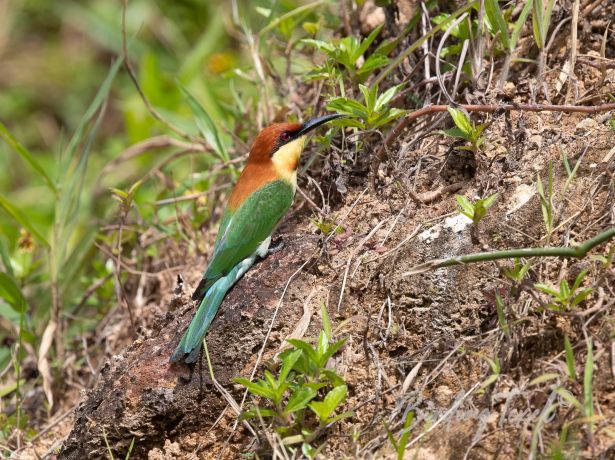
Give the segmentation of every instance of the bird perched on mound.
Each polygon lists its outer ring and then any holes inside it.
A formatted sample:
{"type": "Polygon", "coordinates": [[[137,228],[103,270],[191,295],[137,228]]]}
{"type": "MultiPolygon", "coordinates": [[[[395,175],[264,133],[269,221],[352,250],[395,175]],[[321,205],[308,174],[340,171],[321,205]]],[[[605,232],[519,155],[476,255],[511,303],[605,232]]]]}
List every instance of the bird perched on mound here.
{"type": "Polygon", "coordinates": [[[262,258],[267,255],[273,231],[292,204],[296,188],[297,168],[307,135],[313,129],[343,115],[332,114],[312,119],[304,123],[280,123],[269,126],[260,132],[252,145],[247,163],[234,188],[222,218],[209,265],[192,297],[199,305],[195,315],[171,358],[174,363],[183,359],[187,363],[194,363],[198,357],[203,339],[226,294],[237,281],[254,263],[258,256],[262,258]]]}

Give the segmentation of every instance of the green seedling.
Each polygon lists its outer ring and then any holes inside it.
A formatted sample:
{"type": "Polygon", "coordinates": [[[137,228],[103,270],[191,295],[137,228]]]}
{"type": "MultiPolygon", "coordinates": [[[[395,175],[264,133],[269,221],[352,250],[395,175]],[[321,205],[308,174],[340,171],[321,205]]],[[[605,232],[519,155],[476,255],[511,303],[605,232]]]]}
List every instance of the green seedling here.
{"type": "Polygon", "coordinates": [[[522,264],[519,258],[515,258],[513,268],[505,267],[502,271],[504,275],[516,284],[520,284],[525,278],[529,270],[530,266],[529,262],[522,264]]]}
{"type": "Polygon", "coordinates": [[[500,328],[506,337],[510,337],[510,329],[506,317],[504,310],[504,304],[503,300],[499,294],[496,294],[496,308],[498,317],[498,321],[500,328]]]}
{"type": "Polygon", "coordinates": [[[509,30],[510,25],[500,7],[498,0],[485,0],[485,11],[488,28],[494,36],[497,36],[499,43],[507,55],[503,64],[498,86],[501,89],[506,81],[508,76],[512,56],[515,50],[523,27],[531,10],[533,4],[533,0],[527,0],[526,3],[512,29],[512,34],[509,30]]]}
{"type": "Polygon", "coordinates": [[[454,196],[459,206],[458,211],[462,214],[471,219],[474,225],[477,225],[486,215],[489,208],[493,205],[499,195],[496,193],[485,198],[476,200],[474,203],[470,202],[465,196],[459,195],[454,196]]]}
{"type": "Polygon", "coordinates": [[[385,43],[366,58],[359,68],[356,64],[361,61],[366,51],[379,34],[384,25],[380,25],[371,32],[368,37],[361,41],[354,36],[345,37],[336,42],[329,42],[313,39],[303,39],[302,42],[307,45],[312,46],[325,53],[328,59],[322,66],[316,68],[307,75],[308,79],[320,79],[330,77],[339,77],[347,74],[352,82],[362,82],[376,70],[385,66],[390,62],[387,55],[391,50],[385,43]]]}
{"type": "Polygon", "coordinates": [[[455,138],[462,139],[470,143],[470,145],[456,147],[456,149],[470,151],[477,154],[485,139],[482,134],[487,125],[481,124],[477,125],[471,121],[469,117],[464,111],[449,106],[448,111],[457,127],[449,129],[440,132],[448,136],[455,138]]]}
{"type": "Polygon", "coordinates": [[[406,113],[406,111],[388,106],[389,102],[396,96],[404,84],[395,86],[390,88],[382,94],[378,94],[378,86],[376,85],[369,87],[359,84],[359,88],[363,96],[363,104],[357,101],[346,97],[336,97],[331,99],[328,103],[327,108],[350,117],[337,120],[335,123],[341,126],[358,128],[363,131],[377,129],[388,124],[406,113]]]}
{"type": "Polygon", "coordinates": [[[559,289],[549,285],[541,283],[537,283],[533,286],[540,291],[552,297],[546,306],[557,311],[566,311],[578,305],[586,299],[592,292],[592,288],[580,288],[588,270],[584,270],[579,273],[571,288],[567,280],[562,280],[559,285],[559,289]]]}
{"type": "Polygon", "coordinates": [[[324,235],[328,235],[333,231],[337,234],[344,233],[344,227],[336,223],[335,220],[319,216],[315,216],[317,217],[310,218],[310,222],[324,235]]]}
{"type": "Polygon", "coordinates": [[[411,426],[414,419],[415,412],[409,411],[406,416],[400,436],[397,441],[384,420],[383,421],[384,426],[387,433],[387,437],[389,441],[395,450],[397,455],[397,460],[404,460],[405,451],[409,438],[411,430],[411,426]]]}
{"type": "Polygon", "coordinates": [[[491,371],[491,375],[480,385],[480,390],[484,391],[487,387],[495,383],[499,378],[501,374],[501,364],[498,356],[493,359],[479,353],[477,353],[478,356],[484,359],[488,362],[491,371]]]}
{"type": "Polygon", "coordinates": [[[539,55],[537,71],[537,77],[540,78],[544,70],[546,58],[546,51],[547,37],[551,21],[551,16],[554,4],[554,0],[534,0],[533,3],[532,25],[534,38],[539,51],[539,55]]]}
{"type": "MultiPolygon", "coordinates": [[[[300,339],[288,339],[292,347],[280,354],[281,368],[277,376],[266,370],[263,378],[253,382],[244,378],[236,378],[235,382],[241,384],[254,396],[260,397],[266,403],[262,406],[255,405],[241,415],[243,419],[259,418],[270,421],[277,433],[281,436],[283,445],[290,446],[301,444],[301,451],[311,459],[319,452],[312,444],[328,426],[353,415],[353,412],[338,412],[346,398],[348,389],[343,379],[332,369],[326,367],[329,360],[344,345],[345,339],[331,343],[327,332],[321,330],[315,347],[300,339]]],[[[328,324],[328,319],[322,323],[328,324]]]]}
{"type": "Polygon", "coordinates": [[[553,167],[552,162],[549,162],[548,179],[547,189],[545,189],[539,174],[537,177],[537,189],[540,199],[541,208],[543,216],[543,220],[545,227],[547,239],[547,243],[550,239],[553,231],[554,218],[553,183],[553,167]]]}

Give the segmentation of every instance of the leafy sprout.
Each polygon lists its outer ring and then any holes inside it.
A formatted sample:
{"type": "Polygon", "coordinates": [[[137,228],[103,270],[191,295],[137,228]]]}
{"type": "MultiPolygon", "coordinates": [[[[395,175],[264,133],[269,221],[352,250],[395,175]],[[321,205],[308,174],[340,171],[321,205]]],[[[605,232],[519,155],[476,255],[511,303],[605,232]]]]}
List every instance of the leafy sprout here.
{"type": "Polygon", "coordinates": [[[349,118],[339,119],[336,123],[342,126],[356,127],[362,130],[368,130],[377,129],[388,124],[406,113],[406,111],[396,108],[390,107],[389,103],[399,92],[403,85],[399,85],[391,87],[382,94],[378,94],[378,86],[374,85],[370,88],[359,83],[359,88],[363,96],[363,103],[357,101],[346,97],[336,97],[331,99],[326,108],[349,116],[349,118]]]}
{"type": "Polygon", "coordinates": [[[347,398],[348,387],[342,378],[332,369],[327,367],[328,360],[345,344],[345,339],[335,342],[329,341],[330,328],[328,318],[322,322],[326,326],[320,333],[315,347],[300,339],[288,339],[292,347],[280,354],[281,366],[277,376],[266,370],[263,378],[253,382],[244,378],[238,378],[234,381],[247,388],[250,393],[263,399],[265,404],[262,406],[254,405],[241,416],[245,419],[260,418],[270,420],[286,446],[302,443],[302,452],[310,458],[314,457],[319,450],[310,445],[323,431],[328,426],[342,419],[353,416],[352,412],[340,412],[339,409],[347,398]]]}
{"type": "Polygon", "coordinates": [[[457,127],[441,131],[441,133],[451,137],[462,139],[469,142],[470,146],[465,146],[455,147],[459,150],[467,150],[476,153],[478,152],[485,139],[482,134],[487,125],[481,124],[477,125],[471,121],[468,115],[463,111],[449,106],[448,111],[457,127]]]}
{"type": "Polygon", "coordinates": [[[472,203],[465,197],[461,195],[456,195],[455,197],[459,207],[459,212],[472,220],[474,225],[478,224],[486,215],[488,210],[495,202],[499,194],[495,193],[483,199],[479,199],[472,203]]]}

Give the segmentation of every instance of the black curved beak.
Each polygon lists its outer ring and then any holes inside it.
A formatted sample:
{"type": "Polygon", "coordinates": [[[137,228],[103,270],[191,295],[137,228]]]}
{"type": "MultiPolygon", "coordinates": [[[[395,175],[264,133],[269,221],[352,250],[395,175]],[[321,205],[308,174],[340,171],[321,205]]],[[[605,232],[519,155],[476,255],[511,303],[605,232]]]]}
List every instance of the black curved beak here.
{"type": "Polygon", "coordinates": [[[300,130],[295,134],[296,138],[304,135],[321,125],[333,120],[345,117],[345,115],[341,114],[330,114],[319,117],[313,118],[307,121],[302,124],[300,130]]]}

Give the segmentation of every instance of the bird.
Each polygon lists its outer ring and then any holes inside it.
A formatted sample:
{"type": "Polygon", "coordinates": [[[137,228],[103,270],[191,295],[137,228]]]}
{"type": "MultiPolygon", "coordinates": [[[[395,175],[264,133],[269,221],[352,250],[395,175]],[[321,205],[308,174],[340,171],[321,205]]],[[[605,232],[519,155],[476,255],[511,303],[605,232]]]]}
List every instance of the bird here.
{"type": "Polygon", "coordinates": [[[297,169],[308,133],[320,126],[345,115],[329,114],[311,119],[303,123],[275,123],[261,130],[252,144],[246,164],[230,195],[226,208],[222,215],[212,255],[202,278],[192,296],[199,307],[171,357],[171,362],[195,363],[199,355],[203,340],[226,294],[241,277],[250,269],[257,259],[267,257],[272,235],[282,218],[292,205],[297,185],[297,169]]]}

